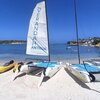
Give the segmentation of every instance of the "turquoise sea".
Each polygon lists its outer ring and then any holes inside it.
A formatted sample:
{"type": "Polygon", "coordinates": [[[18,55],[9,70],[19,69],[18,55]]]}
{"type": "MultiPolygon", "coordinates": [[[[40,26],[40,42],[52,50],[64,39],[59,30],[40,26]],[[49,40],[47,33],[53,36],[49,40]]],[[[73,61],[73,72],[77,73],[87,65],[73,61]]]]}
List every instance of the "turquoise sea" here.
{"type": "MultiPolygon", "coordinates": [[[[26,44],[0,44],[0,61],[2,61],[3,59],[3,61],[7,60],[12,59],[19,61],[24,61],[28,59],[47,59],[47,57],[41,57],[29,55],[26,55],[26,44]]],[[[78,60],[77,53],[77,47],[75,46],[68,46],[65,44],[51,44],[50,46],[50,50],[51,60],[58,60],[62,61],[71,60],[78,60]]],[[[92,58],[99,58],[100,56],[100,48],[93,47],[87,46],[80,46],[80,55],[81,59],[87,59],[85,60],[92,58]]]]}

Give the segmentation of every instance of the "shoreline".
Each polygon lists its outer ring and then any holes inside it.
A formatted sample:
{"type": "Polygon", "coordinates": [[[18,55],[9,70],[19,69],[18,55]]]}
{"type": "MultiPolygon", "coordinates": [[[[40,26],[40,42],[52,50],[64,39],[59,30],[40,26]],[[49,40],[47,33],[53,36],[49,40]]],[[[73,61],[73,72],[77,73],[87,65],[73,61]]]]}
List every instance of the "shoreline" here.
{"type": "MultiPolygon", "coordinates": [[[[99,44],[93,45],[78,45],[81,46],[86,46],[89,47],[87,46],[92,47],[98,47],[99,49],[100,45],[100,42],[99,44]]],[[[78,46],[75,44],[71,44],[73,45],[67,45],[70,46],[78,46]]]]}
{"type": "MultiPolygon", "coordinates": [[[[37,60],[38,61],[40,60],[38,60],[34,58],[35,59],[29,58],[23,58],[17,57],[19,58],[13,57],[8,58],[2,57],[0,59],[0,65],[1,65],[11,60],[13,60],[17,63],[22,62],[28,62],[33,61],[33,62],[37,60]]],[[[59,61],[63,63],[64,64],[69,63],[74,64],[78,64],[79,62],[79,60],[74,58],[75,59],[70,58],[72,59],[62,59],[64,60],[60,59],[53,59],[52,57],[51,61],[59,61]]],[[[100,57],[96,58],[98,57],[91,57],[93,58],[90,57],[88,58],[81,58],[80,61],[82,65],[83,61],[84,61],[92,59],[100,59],[100,57]]],[[[48,61],[47,59],[46,61],[48,61]]],[[[45,61],[45,60],[44,59],[44,61],[45,61]]]]}
{"type": "Polygon", "coordinates": [[[26,44],[27,41],[25,40],[0,40],[0,44],[26,44]]]}

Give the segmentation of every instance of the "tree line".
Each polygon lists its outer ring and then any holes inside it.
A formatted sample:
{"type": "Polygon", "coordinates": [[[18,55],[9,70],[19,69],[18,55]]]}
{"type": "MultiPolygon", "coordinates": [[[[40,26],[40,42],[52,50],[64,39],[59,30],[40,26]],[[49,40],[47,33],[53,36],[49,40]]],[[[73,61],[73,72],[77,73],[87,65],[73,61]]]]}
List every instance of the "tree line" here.
{"type": "Polygon", "coordinates": [[[7,44],[20,43],[26,43],[26,41],[24,40],[0,40],[0,44],[7,44]]]}

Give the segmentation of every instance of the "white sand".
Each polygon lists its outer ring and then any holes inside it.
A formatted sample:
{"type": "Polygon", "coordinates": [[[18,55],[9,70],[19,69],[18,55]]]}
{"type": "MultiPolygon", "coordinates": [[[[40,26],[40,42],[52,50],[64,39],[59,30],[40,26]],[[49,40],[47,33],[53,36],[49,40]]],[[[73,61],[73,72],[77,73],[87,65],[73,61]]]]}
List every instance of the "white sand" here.
{"type": "Polygon", "coordinates": [[[30,75],[25,75],[16,79],[15,81],[12,80],[13,74],[12,70],[4,73],[2,74],[0,74],[0,100],[100,100],[100,83],[89,83],[85,84],[75,78],[72,74],[68,73],[62,68],[56,75],[47,81],[42,83],[41,87],[38,88],[37,85],[40,79],[40,77],[38,77],[30,75]]]}

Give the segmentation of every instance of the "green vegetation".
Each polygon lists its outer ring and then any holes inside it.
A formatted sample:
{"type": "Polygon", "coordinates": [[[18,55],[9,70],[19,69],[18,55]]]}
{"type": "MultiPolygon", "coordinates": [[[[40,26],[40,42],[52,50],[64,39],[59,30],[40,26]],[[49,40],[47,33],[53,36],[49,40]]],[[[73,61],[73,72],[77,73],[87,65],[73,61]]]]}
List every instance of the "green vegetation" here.
{"type": "Polygon", "coordinates": [[[27,42],[24,40],[0,40],[0,44],[23,44],[27,42]]]}
{"type": "Polygon", "coordinates": [[[96,45],[100,43],[100,38],[94,38],[94,40],[92,44],[92,45],[96,45]]]}
{"type": "MultiPolygon", "coordinates": [[[[78,40],[78,44],[84,46],[95,46],[100,47],[100,37],[94,37],[92,38],[84,39],[80,39],[78,40]]],[[[67,45],[77,45],[77,41],[69,41],[68,40],[67,45]]]]}

